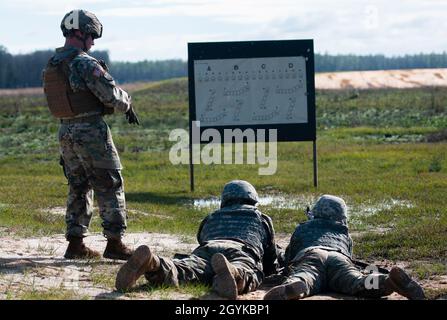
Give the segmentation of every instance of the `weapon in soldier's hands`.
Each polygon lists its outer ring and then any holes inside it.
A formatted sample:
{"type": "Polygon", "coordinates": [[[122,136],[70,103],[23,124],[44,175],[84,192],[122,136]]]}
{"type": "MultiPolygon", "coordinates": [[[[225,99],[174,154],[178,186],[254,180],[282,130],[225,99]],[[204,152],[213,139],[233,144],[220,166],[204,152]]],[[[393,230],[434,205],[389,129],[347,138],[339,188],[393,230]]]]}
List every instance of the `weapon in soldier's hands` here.
{"type": "Polygon", "coordinates": [[[127,120],[129,124],[135,124],[140,125],[139,120],[137,115],[133,109],[132,105],[126,113],[125,112],[126,117],[126,121],[127,120]]]}
{"type": "MultiPolygon", "coordinates": [[[[365,269],[371,265],[372,264],[369,264],[360,260],[357,260],[352,258],[351,261],[357,266],[362,269],[365,269]]],[[[387,269],[379,266],[375,266],[377,267],[377,271],[384,274],[388,274],[391,272],[387,269]]]]}
{"type": "Polygon", "coordinates": [[[312,213],[308,205],[305,212],[305,213],[309,220],[312,220],[314,218],[312,213]]]}

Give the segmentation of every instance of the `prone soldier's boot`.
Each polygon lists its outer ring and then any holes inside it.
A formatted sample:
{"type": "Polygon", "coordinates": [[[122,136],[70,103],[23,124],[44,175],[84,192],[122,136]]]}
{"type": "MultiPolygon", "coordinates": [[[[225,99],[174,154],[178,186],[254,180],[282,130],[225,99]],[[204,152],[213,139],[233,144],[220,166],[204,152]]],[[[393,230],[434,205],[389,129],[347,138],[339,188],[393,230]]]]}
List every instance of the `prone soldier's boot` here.
{"type": "Polygon", "coordinates": [[[106,258],[117,260],[127,260],[132,256],[133,252],[134,251],[130,249],[123,243],[122,243],[121,239],[108,239],[107,244],[107,245],[103,254],[103,257],[106,258]]]}
{"type": "Polygon", "coordinates": [[[424,300],[426,297],[423,289],[416,281],[412,280],[410,276],[402,269],[398,267],[393,267],[390,271],[388,280],[391,280],[391,286],[394,290],[394,291],[407,298],[411,300],[424,300]]]}
{"type": "Polygon", "coordinates": [[[133,254],[123,266],[119,269],[116,279],[115,286],[118,290],[123,291],[131,289],[135,285],[137,280],[146,272],[157,271],[160,267],[160,261],[158,257],[150,251],[148,246],[143,245],[138,247],[133,254]]]}
{"type": "Polygon", "coordinates": [[[70,236],[66,238],[69,242],[69,244],[65,253],[64,256],[67,259],[96,259],[101,257],[100,253],[89,248],[83,243],[83,238],[81,237],[76,237],[70,236]]]}
{"type": "Polygon", "coordinates": [[[211,263],[213,269],[215,273],[212,286],[214,291],[220,296],[230,299],[237,299],[238,294],[242,293],[245,286],[245,282],[243,278],[240,274],[237,268],[229,262],[223,254],[217,253],[212,256],[211,263]]]}
{"type": "Polygon", "coordinates": [[[293,282],[276,286],[269,290],[266,294],[263,299],[266,300],[286,300],[299,299],[304,298],[307,291],[307,284],[302,281],[298,280],[293,282]]]}

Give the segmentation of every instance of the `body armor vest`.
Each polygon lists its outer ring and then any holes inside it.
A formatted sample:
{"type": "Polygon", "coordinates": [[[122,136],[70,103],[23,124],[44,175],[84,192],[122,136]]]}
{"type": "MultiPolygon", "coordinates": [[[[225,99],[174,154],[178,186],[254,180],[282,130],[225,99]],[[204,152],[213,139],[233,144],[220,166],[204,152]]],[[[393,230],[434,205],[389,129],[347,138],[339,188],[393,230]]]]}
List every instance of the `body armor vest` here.
{"type": "Polygon", "coordinates": [[[245,243],[251,247],[261,258],[264,253],[264,248],[267,244],[268,235],[263,224],[263,219],[261,215],[256,209],[251,210],[245,209],[236,209],[234,210],[222,209],[215,212],[209,216],[199,235],[199,242],[201,243],[206,241],[222,239],[230,239],[245,243]]]}
{"type": "Polygon", "coordinates": [[[53,64],[50,58],[44,73],[44,90],[47,100],[50,112],[57,118],[70,118],[80,114],[97,111],[98,113],[105,114],[110,114],[114,112],[114,108],[106,107],[94,94],[87,90],[85,91],[74,92],[71,87],[69,81],[69,63],[73,60],[76,55],[74,55],[57,64],[53,64]]]}
{"type": "Polygon", "coordinates": [[[330,248],[336,251],[340,252],[349,257],[351,257],[351,249],[352,241],[349,235],[347,226],[323,219],[314,219],[299,225],[292,236],[289,247],[290,253],[290,258],[292,258],[302,250],[311,247],[321,247],[330,248]]]}

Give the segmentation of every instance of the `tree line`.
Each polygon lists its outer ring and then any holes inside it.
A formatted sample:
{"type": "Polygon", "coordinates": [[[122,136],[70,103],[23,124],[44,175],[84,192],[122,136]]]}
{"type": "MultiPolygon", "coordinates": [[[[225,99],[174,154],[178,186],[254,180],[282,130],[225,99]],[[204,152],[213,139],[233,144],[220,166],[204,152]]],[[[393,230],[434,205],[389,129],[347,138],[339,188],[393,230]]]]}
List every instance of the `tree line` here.
{"type": "MultiPolygon", "coordinates": [[[[389,57],[382,55],[339,55],[315,54],[315,72],[322,72],[377,70],[428,68],[447,68],[447,52],[438,54],[434,53],[426,54],[407,55],[394,57],[389,57]]],[[[36,51],[32,53],[15,55],[8,53],[5,47],[0,45],[0,88],[38,87],[42,85],[42,71],[50,57],[55,53],[51,50],[36,51]]],[[[108,51],[95,51],[91,54],[99,59],[103,59],[108,64],[112,74],[119,83],[142,81],[153,81],[187,76],[187,62],[179,59],[175,60],[147,61],[132,62],[110,61],[108,51]]]]}

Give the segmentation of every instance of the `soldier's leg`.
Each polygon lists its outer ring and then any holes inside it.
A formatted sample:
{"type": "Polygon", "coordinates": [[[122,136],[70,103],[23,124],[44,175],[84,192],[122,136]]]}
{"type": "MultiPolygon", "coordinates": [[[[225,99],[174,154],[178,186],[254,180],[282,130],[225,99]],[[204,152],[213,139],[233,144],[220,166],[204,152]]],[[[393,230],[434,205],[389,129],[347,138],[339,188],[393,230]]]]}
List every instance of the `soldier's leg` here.
{"type": "Polygon", "coordinates": [[[369,275],[364,274],[353,264],[349,258],[337,252],[330,252],[327,263],[327,268],[328,286],[330,290],[349,295],[370,298],[379,298],[390,294],[394,291],[389,287],[388,275],[377,273],[369,275]]]}
{"type": "Polygon", "coordinates": [[[109,129],[106,123],[102,119],[97,121],[75,124],[73,131],[73,148],[78,156],[82,160],[84,168],[95,193],[98,203],[100,215],[103,221],[104,235],[109,239],[120,239],[126,228],[125,200],[124,193],[123,181],[120,170],[122,166],[109,129]]]}
{"type": "Polygon", "coordinates": [[[317,249],[306,252],[307,253],[296,261],[293,261],[288,267],[288,276],[282,285],[277,286],[268,291],[264,298],[266,300],[283,300],[298,299],[317,294],[325,290],[326,286],[326,263],[328,256],[328,252],[324,250],[317,249]]]}
{"type": "Polygon", "coordinates": [[[105,237],[109,239],[121,239],[127,227],[126,218],[125,198],[123,186],[123,180],[119,169],[111,169],[93,168],[90,179],[95,192],[99,208],[99,212],[102,219],[102,226],[105,237]]]}
{"type": "MultiPolygon", "coordinates": [[[[60,139],[61,147],[61,155],[64,161],[64,170],[67,176],[69,187],[69,191],[67,199],[66,222],[67,226],[66,237],[85,237],[91,220],[93,209],[93,191],[88,179],[88,177],[82,162],[78,157],[73,148],[73,144],[68,134],[62,134],[60,139]]],[[[64,132],[61,127],[61,132],[64,132]]]]}
{"type": "Polygon", "coordinates": [[[78,156],[75,150],[72,138],[72,127],[67,125],[62,125],[59,134],[60,148],[62,163],[64,167],[64,171],[69,183],[69,192],[67,200],[66,221],[67,228],[66,235],[69,244],[63,257],[70,259],[87,258],[95,258],[100,256],[99,252],[92,250],[85,246],[82,239],[86,236],[91,219],[93,210],[93,191],[88,180],[88,176],[83,165],[83,161],[78,156]]]}
{"type": "Polygon", "coordinates": [[[228,246],[220,252],[213,255],[211,262],[213,269],[216,274],[213,280],[213,289],[221,296],[231,299],[236,299],[237,295],[253,291],[259,286],[263,279],[264,275],[262,271],[262,263],[260,257],[240,243],[228,242],[228,246]]]}
{"type": "Polygon", "coordinates": [[[160,261],[160,268],[156,270],[152,270],[145,273],[146,279],[151,283],[156,285],[177,283],[201,283],[209,285],[212,283],[213,271],[210,264],[210,260],[214,250],[206,245],[196,248],[190,255],[177,255],[172,259],[163,257],[159,257],[160,261]]]}
{"type": "Polygon", "coordinates": [[[223,253],[230,263],[236,268],[238,272],[235,278],[237,285],[238,290],[238,294],[249,293],[247,292],[255,291],[259,286],[264,278],[264,274],[262,270],[262,263],[260,259],[247,252],[243,250],[245,249],[237,250],[231,248],[223,252],[223,253]]]}

